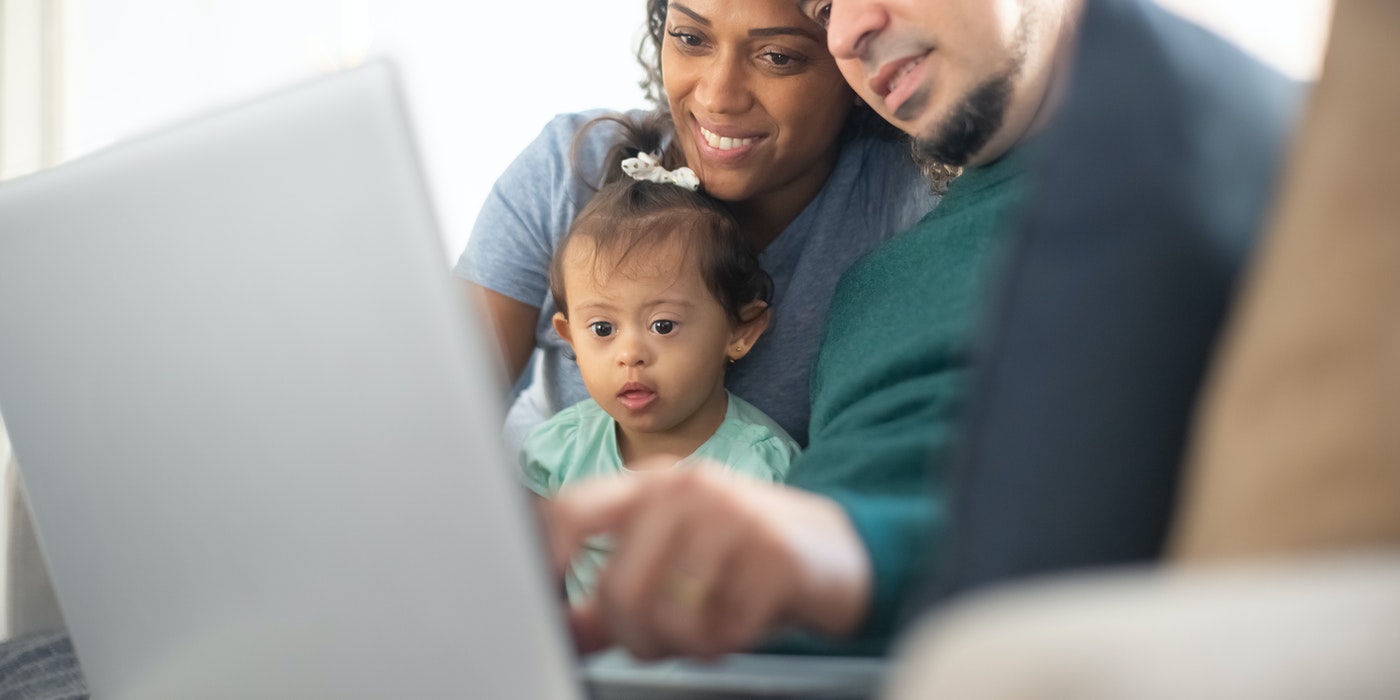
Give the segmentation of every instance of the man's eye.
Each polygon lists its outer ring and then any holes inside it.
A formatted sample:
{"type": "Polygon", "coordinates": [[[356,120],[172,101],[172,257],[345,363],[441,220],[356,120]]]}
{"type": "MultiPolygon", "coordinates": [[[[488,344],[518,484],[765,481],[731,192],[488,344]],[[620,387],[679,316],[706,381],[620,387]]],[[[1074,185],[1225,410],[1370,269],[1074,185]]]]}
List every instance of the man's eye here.
{"type": "Polygon", "coordinates": [[[591,331],[595,336],[602,337],[610,336],[613,332],[612,324],[608,322],[593,322],[589,327],[591,331]]]}
{"type": "Polygon", "coordinates": [[[670,334],[674,329],[674,322],[669,320],[656,320],[651,325],[653,332],[662,335],[670,334]]]}

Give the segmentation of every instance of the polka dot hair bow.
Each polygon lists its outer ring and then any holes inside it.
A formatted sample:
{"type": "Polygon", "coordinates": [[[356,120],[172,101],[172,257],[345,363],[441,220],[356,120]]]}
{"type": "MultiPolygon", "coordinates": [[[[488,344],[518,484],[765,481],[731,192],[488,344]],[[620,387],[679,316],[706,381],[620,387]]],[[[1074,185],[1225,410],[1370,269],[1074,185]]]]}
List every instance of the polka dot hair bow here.
{"type": "Polygon", "coordinates": [[[635,157],[623,160],[621,166],[624,172],[635,180],[674,184],[692,191],[697,191],[700,183],[697,175],[689,167],[682,167],[669,171],[662,167],[658,158],[653,154],[642,152],[635,157]]]}

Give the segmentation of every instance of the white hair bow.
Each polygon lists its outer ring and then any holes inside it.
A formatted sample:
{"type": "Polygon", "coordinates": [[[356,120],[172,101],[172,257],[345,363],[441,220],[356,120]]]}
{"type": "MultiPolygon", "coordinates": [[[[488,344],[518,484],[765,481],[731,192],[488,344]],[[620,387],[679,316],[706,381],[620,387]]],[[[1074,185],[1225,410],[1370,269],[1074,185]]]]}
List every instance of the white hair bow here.
{"type": "Polygon", "coordinates": [[[622,161],[621,166],[624,172],[635,180],[674,184],[692,191],[697,191],[700,183],[697,175],[689,167],[682,167],[669,171],[662,167],[659,160],[655,155],[641,151],[636,157],[626,159],[622,161]]]}

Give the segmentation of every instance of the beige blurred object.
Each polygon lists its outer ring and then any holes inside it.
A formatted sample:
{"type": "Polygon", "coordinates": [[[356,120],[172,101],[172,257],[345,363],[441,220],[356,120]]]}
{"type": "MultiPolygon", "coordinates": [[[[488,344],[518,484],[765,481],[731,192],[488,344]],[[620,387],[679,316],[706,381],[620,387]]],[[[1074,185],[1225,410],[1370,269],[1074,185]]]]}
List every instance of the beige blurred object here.
{"type": "Polygon", "coordinates": [[[7,525],[5,591],[6,625],[0,638],[10,638],[40,631],[61,629],[65,627],[37,541],[28,506],[24,496],[17,465],[12,454],[5,472],[4,497],[7,525]]]}
{"type": "Polygon", "coordinates": [[[1323,78],[1315,89],[1275,213],[1274,225],[1245,289],[1197,419],[1173,545],[1174,558],[1189,563],[1311,553],[1400,544],[1400,190],[1400,42],[1400,3],[1387,0],[1344,0],[1337,5],[1323,78]]]}
{"type": "Polygon", "coordinates": [[[889,700],[957,699],[962,700],[1165,700],[1309,700],[1320,698],[1391,700],[1400,696],[1400,674],[1394,665],[1400,651],[1400,552],[1381,553],[1199,571],[1143,571],[1065,579],[983,593],[922,621],[901,643],[883,697],[889,700]]]}

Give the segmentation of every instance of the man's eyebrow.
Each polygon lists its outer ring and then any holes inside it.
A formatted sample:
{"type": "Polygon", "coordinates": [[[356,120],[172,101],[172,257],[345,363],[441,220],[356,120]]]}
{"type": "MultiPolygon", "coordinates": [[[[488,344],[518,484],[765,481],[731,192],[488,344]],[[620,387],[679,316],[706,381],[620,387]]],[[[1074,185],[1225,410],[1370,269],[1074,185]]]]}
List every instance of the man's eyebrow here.
{"type": "Polygon", "coordinates": [[[707,27],[712,26],[712,22],[692,9],[680,3],[671,3],[669,7],[689,16],[689,17],[707,27]]]}

